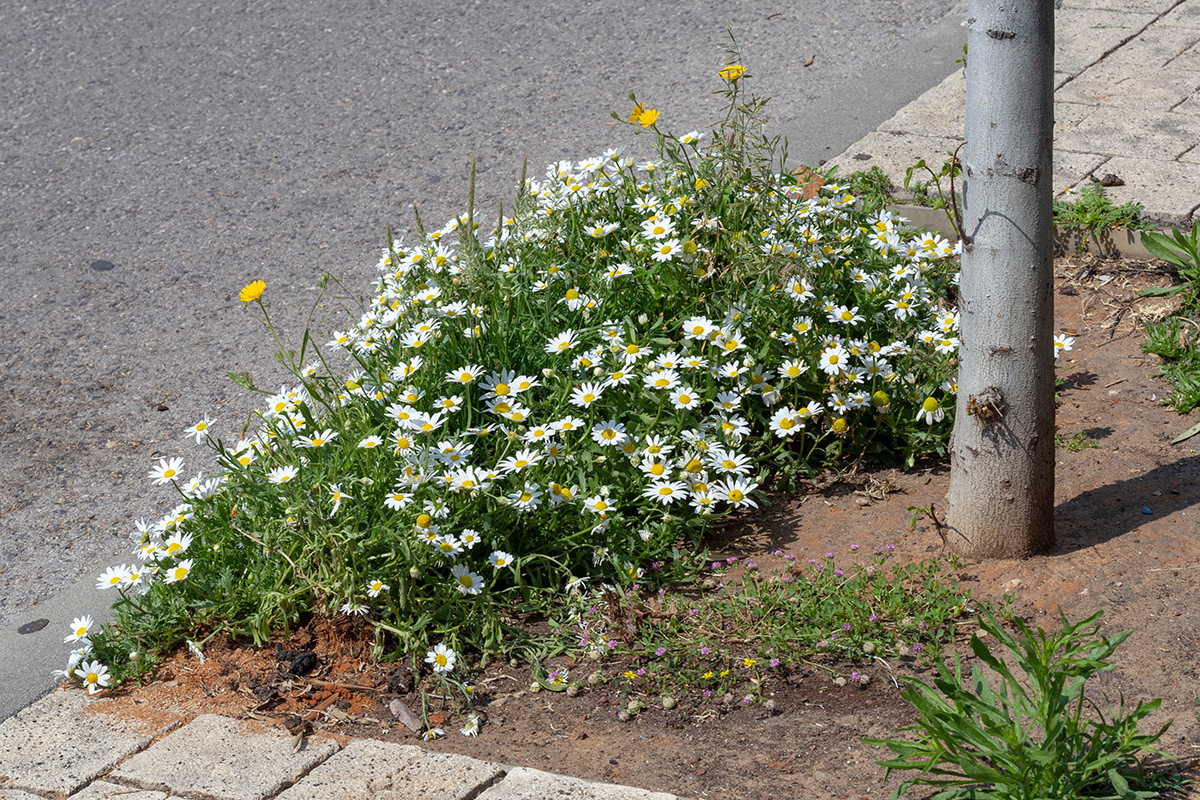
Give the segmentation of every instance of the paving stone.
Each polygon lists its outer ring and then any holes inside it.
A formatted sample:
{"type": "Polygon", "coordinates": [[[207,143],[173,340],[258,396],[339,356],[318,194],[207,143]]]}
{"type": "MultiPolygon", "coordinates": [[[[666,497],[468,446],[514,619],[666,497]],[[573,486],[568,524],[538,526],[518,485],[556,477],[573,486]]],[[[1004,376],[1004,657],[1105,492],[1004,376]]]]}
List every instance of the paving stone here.
{"type": "Polygon", "coordinates": [[[4,789],[0,789],[0,800],[44,800],[42,796],[30,794],[24,791],[4,789]]]}
{"type": "Polygon", "coordinates": [[[1182,103],[1171,109],[1172,113],[1180,113],[1195,116],[1200,116],[1200,92],[1197,92],[1182,103]]]}
{"type": "MultiPolygon", "coordinates": [[[[1114,158],[1105,163],[1101,171],[1119,176],[1124,182],[1123,186],[1107,187],[1104,194],[1117,205],[1130,201],[1142,203],[1146,207],[1145,216],[1160,224],[1186,224],[1200,204],[1200,163],[1189,163],[1132,158],[1114,158]]],[[[1196,161],[1200,162],[1200,151],[1196,161]]]]}
{"type": "Polygon", "coordinates": [[[1167,111],[1192,95],[1200,85],[1200,73],[1166,68],[1134,71],[1128,66],[1102,61],[1056,91],[1055,96],[1057,101],[1117,107],[1143,112],[1167,111]]]}
{"type": "Polygon", "coordinates": [[[1182,32],[1186,32],[1191,36],[1196,37],[1196,41],[1187,49],[1182,52],[1169,63],[1170,68],[1194,73],[1200,70],[1200,29],[1172,29],[1182,32]]]}
{"type": "Polygon", "coordinates": [[[1094,9],[1126,11],[1137,13],[1146,13],[1158,16],[1169,10],[1178,0],[1064,0],[1061,9],[1094,9]]]}
{"type": "Polygon", "coordinates": [[[105,781],[97,781],[90,784],[78,793],[71,796],[69,800],[167,800],[167,795],[162,792],[138,789],[105,781]]]}
{"type": "Polygon", "coordinates": [[[1055,149],[1053,156],[1053,186],[1052,190],[1055,196],[1060,195],[1068,189],[1078,186],[1088,181],[1093,172],[1105,170],[1098,169],[1109,160],[1107,156],[1082,153],[1074,153],[1055,149]]]}
{"type": "Polygon", "coordinates": [[[1100,108],[1066,133],[1056,139],[1055,146],[1063,150],[1078,152],[1090,152],[1114,156],[1136,154],[1155,159],[1170,160],[1177,158],[1200,142],[1200,129],[1192,116],[1169,113],[1136,115],[1119,108],[1100,108]]]}
{"type": "Polygon", "coordinates": [[[463,800],[476,797],[479,792],[502,777],[505,771],[498,765],[459,755],[428,751],[421,748],[362,739],[353,742],[280,795],[278,800],[324,800],[331,797],[368,798],[375,800],[406,800],[411,797],[426,800],[463,800]]]}
{"type": "Polygon", "coordinates": [[[510,771],[501,781],[478,796],[478,800],[679,800],[675,795],[622,786],[594,782],[551,774],[519,766],[510,771]]]}
{"type": "Polygon", "coordinates": [[[890,119],[879,126],[878,131],[916,134],[925,136],[961,139],[963,135],[966,86],[965,79],[961,70],[953,73],[938,84],[901,109],[890,119]]]}
{"type": "Polygon", "coordinates": [[[65,797],[111,769],[125,758],[147,747],[156,735],[177,725],[179,720],[174,715],[162,714],[142,719],[131,719],[101,712],[109,705],[109,701],[69,690],[51,693],[0,724],[0,786],[57,797],[65,797]]]}
{"type": "Polygon", "coordinates": [[[908,167],[923,159],[936,171],[949,159],[948,153],[953,152],[961,143],[961,138],[931,137],[908,134],[896,134],[876,131],[869,134],[843,153],[830,161],[826,166],[836,165],[840,166],[839,174],[843,176],[855,171],[866,171],[877,165],[889,178],[897,188],[902,186],[905,173],[908,167]],[[865,159],[857,156],[870,156],[865,159]]]}
{"type": "Polygon", "coordinates": [[[1135,36],[1155,19],[1155,15],[1093,9],[1073,9],[1063,8],[1055,11],[1055,70],[1077,74],[1135,36]]]}
{"type": "Polygon", "coordinates": [[[216,715],[202,715],[119,766],[111,775],[112,779],[138,787],[171,793],[193,800],[263,800],[276,794],[337,752],[338,746],[333,740],[310,737],[302,749],[293,753],[294,738],[283,732],[255,732],[237,721],[216,715]]]}
{"type": "Polygon", "coordinates": [[[1104,64],[1129,66],[1141,71],[1165,68],[1176,69],[1186,69],[1181,65],[1173,63],[1177,58],[1200,40],[1200,29],[1170,27],[1159,24],[1152,24],[1138,36],[1114,52],[1105,57],[1104,64]]]}
{"type": "Polygon", "coordinates": [[[1200,29],[1200,6],[1195,3],[1182,2],[1159,20],[1159,24],[1166,26],[1186,27],[1200,29]]]}
{"type": "Polygon", "coordinates": [[[1094,112],[1097,107],[1092,105],[1064,102],[1057,99],[1054,105],[1054,120],[1053,135],[1056,141],[1064,134],[1076,126],[1094,112]]]}

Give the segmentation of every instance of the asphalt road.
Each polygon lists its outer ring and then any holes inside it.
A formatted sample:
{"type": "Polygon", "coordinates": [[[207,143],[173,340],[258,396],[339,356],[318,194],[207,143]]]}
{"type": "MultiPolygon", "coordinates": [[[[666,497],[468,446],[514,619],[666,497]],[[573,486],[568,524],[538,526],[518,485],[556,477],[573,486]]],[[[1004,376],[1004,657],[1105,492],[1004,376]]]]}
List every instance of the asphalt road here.
{"type": "MultiPolygon", "coordinates": [[[[813,163],[836,154],[952,70],[963,36],[950,0],[736,0],[433,2],[306,0],[28,3],[0,0],[0,633],[11,638],[16,625],[50,614],[70,615],[71,603],[37,605],[126,556],[126,539],[138,518],[156,518],[174,504],[169,492],[151,487],[145,473],[159,456],[186,456],[188,475],[210,466],[182,431],[208,413],[216,434],[235,438],[254,399],[226,379],[226,371],[251,371],[263,386],[284,383],[269,340],[237,302],[237,289],[254,278],[267,282],[266,301],[286,341],[297,343],[321,272],[332,272],[355,294],[369,291],[386,225],[409,229],[412,200],[434,225],[465,209],[467,164],[477,156],[480,207],[494,220],[497,200],[512,198],[523,157],[536,172],[558,158],[580,159],[623,144],[636,155],[646,146],[608,116],[627,112],[629,91],[661,111],[659,126],[681,133],[713,123],[727,26],[735,33],[757,94],[772,96],[770,131],[788,134],[794,163],[813,163]]],[[[353,300],[333,298],[316,313],[317,326],[335,325],[353,300]]],[[[57,618],[39,638],[60,643],[65,623],[57,618]]],[[[96,610],[109,597],[92,592],[75,614],[96,610]]]]}

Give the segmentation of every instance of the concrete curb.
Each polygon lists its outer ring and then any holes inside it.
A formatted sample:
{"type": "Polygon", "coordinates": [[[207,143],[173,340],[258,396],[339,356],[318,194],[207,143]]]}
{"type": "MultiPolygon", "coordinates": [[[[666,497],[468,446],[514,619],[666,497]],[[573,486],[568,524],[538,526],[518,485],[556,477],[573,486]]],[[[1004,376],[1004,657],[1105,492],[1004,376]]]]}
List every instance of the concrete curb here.
{"type": "MultiPolygon", "coordinates": [[[[1157,259],[1143,246],[1141,231],[1120,230],[1104,230],[1097,236],[1089,237],[1083,252],[1109,257],[1120,257],[1145,261],[1157,259]]],[[[958,240],[958,234],[943,211],[924,206],[889,204],[887,210],[908,220],[913,226],[940,234],[951,241],[958,240]]],[[[1073,253],[1078,251],[1081,240],[1080,231],[1072,229],[1056,229],[1055,248],[1057,253],[1073,253]]]]}

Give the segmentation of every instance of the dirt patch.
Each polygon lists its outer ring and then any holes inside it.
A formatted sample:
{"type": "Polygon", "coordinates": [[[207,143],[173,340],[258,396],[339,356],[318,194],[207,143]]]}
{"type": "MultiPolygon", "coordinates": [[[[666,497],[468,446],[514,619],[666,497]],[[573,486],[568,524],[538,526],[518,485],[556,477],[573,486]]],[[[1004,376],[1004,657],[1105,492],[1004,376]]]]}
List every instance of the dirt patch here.
{"type": "MultiPolygon", "coordinates": [[[[1161,301],[1139,300],[1135,290],[1168,281],[1139,263],[1060,261],[1058,265],[1056,327],[1076,337],[1075,349],[1062,357],[1058,431],[1064,443],[1075,440],[1079,449],[1058,448],[1056,484],[1056,546],[1050,554],[1021,561],[967,562],[958,578],[979,597],[1013,596],[1016,612],[1037,624],[1053,627],[1058,608],[1076,620],[1103,608],[1107,632],[1134,629],[1097,688],[1134,700],[1162,696],[1162,708],[1144,724],[1147,729],[1175,719],[1162,747],[1183,760],[1200,756],[1200,628],[1200,437],[1174,446],[1168,442],[1193,422],[1160,405],[1170,389],[1152,376],[1157,358],[1141,353],[1139,323],[1146,316],[1162,316],[1161,301]]],[[[873,763],[887,752],[861,743],[860,737],[889,737],[913,719],[886,670],[875,668],[869,685],[835,686],[831,674],[818,668],[794,670],[769,683],[763,702],[743,706],[739,698],[681,699],[664,709],[659,698],[644,698],[649,708],[625,722],[618,715],[626,698],[610,686],[586,687],[576,695],[531,691],[529,670],[494,663],[477,676],[477,699],[485,721],[476,739],[459,734],[463,721],[449,714],[433,718],[448,734],[423,747],[699,798],[882,797],[900,783],[873,763]]],[[[216,639],[207,646],[205,664],[183,651],[163,665],[152,684],[115,693],[113,711],[126,715],[218,713],[285,727],[417,743],[420,737],[399,722],[388,706],[398,699],[420,714],[420,701],[403,670],[371,664],[369,631],[361,623],[320,621],[280,641],[280,651],[216,639]],[[302,661],[305,651],[316,657],[310,671],[302,661]]],[[[943,507],[949,476],[939,465],[912,473],[871,469],[800,497],[784,499],[712,543],[718,556],[755,557],[778,550],[807,558],[856,543],[868,547],[892,544],[904,559],[922,559],[941,552],[942,542],[928,520],[911,529],[909,507],[943,507]]],[[[897,676],[920,669],[912,659],[890,663],[897,676]]],[[[577,676],[591,671],[593,664],[563,662],[577,676]]]]}

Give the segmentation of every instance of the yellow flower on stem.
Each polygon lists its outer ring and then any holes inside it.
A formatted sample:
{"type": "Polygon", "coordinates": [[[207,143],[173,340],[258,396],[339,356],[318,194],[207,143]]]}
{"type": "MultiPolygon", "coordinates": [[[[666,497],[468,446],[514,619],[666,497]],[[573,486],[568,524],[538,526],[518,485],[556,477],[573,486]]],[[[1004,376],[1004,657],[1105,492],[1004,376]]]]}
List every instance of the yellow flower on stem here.
{"type": "Polygon", "coordinates": [[[266,283],[260,280],[256,280],[244,287],[240,292],[240,300],[245,303],[251,302],[259,300],[266,287],[266,283]]]}
{"type": "Polygon", "coordinates": [[[629,122],[636,123],[640,121],[641,117],[645,110],[643,106],[640,103],[635,105],[629,117],[629,122]]]}
{"type": "Polygon", "coordinates": [[[638,122],[644,127],[649,127],[655,123],[659,115],[659,111],[656,109],[650,108],[652,109],[645,109],[638,118],[638,122]]]}
{"type": "Polygon", "coordinates": [[[728,81],[734,81],[741,77],[745,72],[745,67],[740,64],[732,64],[722,68],[719,72],[719,76],[728,81]]]}

